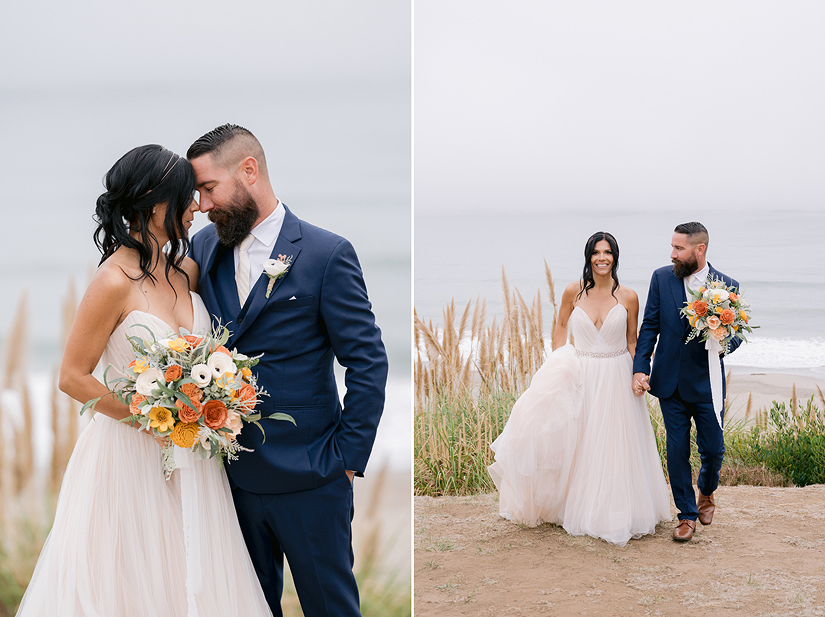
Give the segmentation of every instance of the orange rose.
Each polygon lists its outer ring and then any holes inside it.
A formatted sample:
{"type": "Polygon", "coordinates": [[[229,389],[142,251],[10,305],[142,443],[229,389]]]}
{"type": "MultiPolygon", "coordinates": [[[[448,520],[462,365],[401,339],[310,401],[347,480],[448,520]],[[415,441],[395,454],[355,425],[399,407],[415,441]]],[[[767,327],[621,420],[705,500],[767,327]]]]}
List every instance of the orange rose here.
{"type": "Polygon", "coordinates": [[[736,293],[730,292],[729,295],[729,299],[732,301],[734,301],[738,300],[738,296],[736,293]]]}
{"type": "Polygon", "coordinates": [[[203,407],[204,423],[211,429],[216,430],[224,426],[226,422],[228,411],[224,403],[218,400],[211,400],[204,404],[203,407]]]}
{"type": "Polygon", "coordinates": [[[735,318],[734,312],[730,309],[726,309],[721,312],[720,317],[721,324],[728,325],[732,324],[735,318]]]}
{"type": "Polygon", "coordinates": [[[130,410],[133,415],[138,415],[142,413],[139,409],[139,405],[146,400],[146,397],[140,394],[135,394],[132,399],[132,401],[129,406],[130,410]]]}
{"type": "Polygon", "coordinates": [[[203,341],[203,339],[202,338],[191,335],[184,335],[183,338],[189,343],[190,343],[193,348],[203,341]]]}
{"type": "Polygon", "coordinates": [[[693,310],[697,317],[701,317],[707,314],[708,306],[706,302],[699,300],[693,302],[691,306],[693,310]]]}
{"type": "Polygon", "coordinates": [[[225,346],[222,345],[213,350],[215,351],[213,352],[219,352],[223,353],[227,355],[231,358],[232,354],[231,353],[225,346]]]}
{"type": "Polygon", "coordinates": [[[192,383],[186,383],[179,387],[180,392],[187,396],[194,402],[201,402],[203,397],[203,392],[196,384],[192,383]]]}
{"type": "Polygon", "coordinates": [[[252,411],[257,403],[257,396],[254,387],[249,384],[245,384],[238,390],[233,391],[233,397],[237,400],[239,400],[242,406],[248,411],[252,411]]]}
{"type": "Polygon", "coordinates": [[[175,381],[181,378],[183,371],[182,366],[174,364],[169,367],[165,370],[164,378],[167,383],[175,381]]]}
{"type": "Polygon", "coordinates": [[[174,404],[178,410],[178,414],[181,421],[187,423],[194,423],[200,418],[203,412],[203,408],[199,402],[193,400],[194,408],[190,407],[182,401],[178,400],[174,404]]]}

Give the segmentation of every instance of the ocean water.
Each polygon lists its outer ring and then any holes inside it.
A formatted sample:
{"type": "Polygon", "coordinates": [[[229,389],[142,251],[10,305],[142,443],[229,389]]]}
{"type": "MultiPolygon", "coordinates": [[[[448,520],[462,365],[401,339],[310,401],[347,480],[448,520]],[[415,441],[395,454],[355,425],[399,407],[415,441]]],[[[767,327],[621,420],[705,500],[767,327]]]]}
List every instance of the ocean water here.
{"type": "MultiPolygon", "coordinates": [[[[50,381],[61,357],[61,306],[71,287],[80,298],[100,258],[92,242],[94,202],[103,189],[102,176],[121,155],[139,144],[159,143],[182,155],[198,136],[227,121],[252,129],[264,146],[275,192],[299,217],[349,238],[358,253],[375,314],[390,358],[391,370],[385,414],[373,461],[386,460],[393,468],[408,469],[411,464],[410,384],[411,256],[410,112],[409,82],[401,82],[333,84],[292,83],[263,87],[232,86],[204,95],[186,87],[115,89],[72,89],[0,92],[0,115],[7,120],[0,156],[0,211],[4,220],[0,230],[0,352],[6,348],[12,320],[21,297],[26,295],[27,343],[21,355],[11,360],[28,365],[38,412],[44,419],[50,381]]],[[[192,234],[208,222],[205,215],[197,215],[192,234]]],[[[13,414],[13,395],[8,406],[13,414]]]]}
{"type": "Polygon", "coordinates": [[[549,310],[544,271],[545,259],[552,272],[558,300],[566,284],[580,278],[584,262],[583,250],[587,238],[596,231],[608,231],[618,239],[620,253],[618,273],[621,283],[637,290],[642,308],[645,303],[652,270],[670,263],[670,242],[674,225],[689,220],[703,221],[710,233],[708,257],[714,267],[738,280],[753,309],[752,324],[760,327],[725,363],[731,366],[782,369],[811,369],[821,374],[825,371],[825,265],[818,257],[825,220],[825,212],[795,211],[790,207],[768,211],[732,211],[723,213],[695,210],[687,214],[668,212],[597,211],[553,212],[508,212],[505,205],[496,212],[450,213],[416,212],[415,224],[414,305],[420,317],[440,323],[443,309],[453,298],[461,310],[469,300],[486,297],[489,317],[503,314],[501,275],[504,266],[510,285],[518,288],[528,301],[540,290],[545,306],[549,310]]]}

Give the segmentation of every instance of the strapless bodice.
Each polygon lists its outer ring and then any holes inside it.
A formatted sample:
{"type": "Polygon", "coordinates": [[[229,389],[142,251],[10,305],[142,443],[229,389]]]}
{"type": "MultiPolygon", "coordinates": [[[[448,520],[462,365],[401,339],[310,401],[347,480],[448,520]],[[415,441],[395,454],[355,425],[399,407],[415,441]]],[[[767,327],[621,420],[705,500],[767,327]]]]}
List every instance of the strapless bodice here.
{"type": "MultiPolygon", "coordinates": [[[[117,326],[110,336],[101,358],[100,363],[103,369],[110,365],[118,372],[131,363],[136,357],[127,336],[137,336],[148,339],[150,330],[155,338],[161,338],[178,333],[162,319],[148,312],[134,310],[129,313],[121,324],[117,326]]],[[[198,294],[190,292],[194,317],[192,333],[202,333],[210,328],[210,318],[203,302],[198,294]]]]}

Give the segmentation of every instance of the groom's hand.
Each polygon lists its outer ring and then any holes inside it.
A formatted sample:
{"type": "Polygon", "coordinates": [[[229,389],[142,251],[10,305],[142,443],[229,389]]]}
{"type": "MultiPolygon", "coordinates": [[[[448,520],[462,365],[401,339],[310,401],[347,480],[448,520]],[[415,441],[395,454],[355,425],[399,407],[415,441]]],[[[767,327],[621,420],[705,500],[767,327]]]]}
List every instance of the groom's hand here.
{"type": "Polygon", "coordinates": [[[634,373],[633,384],[633,390],[635,395],[640,397],[643,396],[645,392],[650,390],[649,382],[649,378],[647,374],[641,373],[634,373]]]}
{"type": "Polygon", "coordinates": [[[346,474],[351,484],[353,483],[353,480],[355,473],[354,471],[346,470],[346,474]]]}

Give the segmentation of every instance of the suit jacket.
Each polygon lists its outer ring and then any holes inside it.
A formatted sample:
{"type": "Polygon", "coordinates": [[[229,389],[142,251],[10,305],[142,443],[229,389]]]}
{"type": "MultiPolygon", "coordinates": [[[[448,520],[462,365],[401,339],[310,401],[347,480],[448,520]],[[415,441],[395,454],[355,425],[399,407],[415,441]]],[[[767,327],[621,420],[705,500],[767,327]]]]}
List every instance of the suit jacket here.
{"type": "Polygon", "coordinates": [[[191,255],[200,267],[199,291],[209,313],[233,332],[227,346],[249,356],[264,355],[253,371],[268,394],[259,405],[265,437],[255,425],[246,425],[237,441],[252,452],[239,452],[239,458],[226,466],[231,483],[253,493],[283,493],[315,488],[341,477],[347,468],[361,474],[366,467],[383,407],[388,362],[355,252],[348,240],[300,220],[283,204],[286,216],[270,257],[291,256],[293,261],[286,275],[275,282],[269,298],[265,297],[269,279],[263,272],[251,291],[244,306],[240,306],[236,287],[233,251],[220,244],[213,224],[202,230],[192,238],[191,255]],[[345,369],[347,390],[342,408],[332,370],[335,357],[345,369]],[[290,413],[297,425],[284,421],[265,419],[274,412],[290,413]]]}
{"type": "MultiPolygon", "coordinates": [[[[686,294],[683,280],[674,275],[672,266],[665,266],[654,271],[651,281],[642,324],[638,338],[633,366],[634,373],[644,373],[650,375],[650,393],[658,398],[671,397],[678,387],[679,394],[685,401],[694,402],[707,401],[712,398],[709,375],[708,356],[705,344],[696,339],[684,344],[691,329],[687,319],[679,312],[686,304],[686,294]],[[651,358],[655,344],[655,353],[651,372],[651,358]]],[[[739,286],[738,282],[716,270],[709,263],[709,276],[723,279],[727,285],[739,286]]],[[[735,337],[730,344],[731,353],[741,344],[741,340],[735,337]]],[[[721,367],[724,375],[724,361],[720,358],[721,367]]],[[[725,382],[723,378],[723,399],[725,395],[725,382]]]]}

